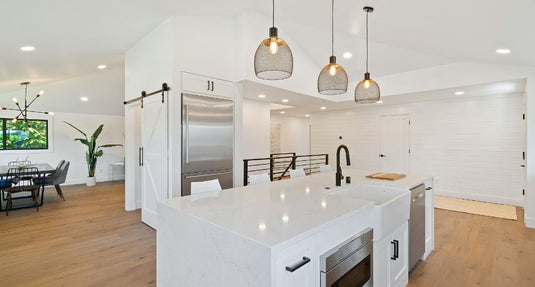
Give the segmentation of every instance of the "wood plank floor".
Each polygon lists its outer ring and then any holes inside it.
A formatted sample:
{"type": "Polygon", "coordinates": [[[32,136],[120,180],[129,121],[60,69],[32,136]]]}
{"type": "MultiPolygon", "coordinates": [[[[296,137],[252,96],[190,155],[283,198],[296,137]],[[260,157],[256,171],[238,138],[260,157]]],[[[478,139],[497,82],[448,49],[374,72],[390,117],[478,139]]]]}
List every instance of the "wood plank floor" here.
{"type": "MultiPolygon", "coordinates": [[[[35,209],[14,210],[8,217],[0,213],[0,286],[154,286],[156,275],[156,232],[140,222],[140,211],[124,212],[124,184],[120,182],[109,183],[99,183],[96,187],[66,186],[64,192],[67,202],[61,201],[53,189],[46,191],[45,204],[38,213],[35,209]]],[[[453,286],[535,286],[535,230],[525,228],[523,224],[523,210],[518,208],[519,221],[514,221],[435,209],[436,249],[425,262],[419,263],[410,275],[410,286],[434,287],[453,286]]]]}
{"type": "Polygon", "coordinates": [[[142,223],[139,211],[129,212],[124,211],[124,185],[121,181],[112,183],[99,183],[96,187],[76,186],[65,186],[63,189],[66,201],[60,199],[53,188],[45,191],[45,202],[38,213],[34,208],[10,211],[9,217],[0,212],[0,286],[144,286],[148,285],[155,286],[156,270],[156,232],[142,223]]]}
{"type": "Polygon", "coordinates": [[[458,287],[467,286],[489,286],[494,287],[535,286],[535,229],[529,229],[524,226],[523,217],[524,219],[523,209],[517,208],[518,221],[515,221],[443,210],[435,208],[435,251],[429,256],[425,262],[420,262],[410,274],[408,286],[424,286],[429,287],[454,286],[458,287]]]}

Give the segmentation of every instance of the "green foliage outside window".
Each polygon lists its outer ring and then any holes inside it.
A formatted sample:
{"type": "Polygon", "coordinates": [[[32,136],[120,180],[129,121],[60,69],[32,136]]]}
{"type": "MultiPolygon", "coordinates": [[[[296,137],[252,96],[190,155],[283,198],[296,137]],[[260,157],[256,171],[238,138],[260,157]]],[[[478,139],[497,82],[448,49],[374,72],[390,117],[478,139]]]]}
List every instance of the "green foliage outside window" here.
{"type": "Polygon", "coordinates": [[[0,135],[0,144],[3,150],[15,150],[38,149],[48,149],[48,120],[28,120],[28,122],[21,120],[14,123],[9,119],[1,119],[2,128],[2,132],[0,135]],[[27,128],[30,124],[31,129],[27,128]]]}

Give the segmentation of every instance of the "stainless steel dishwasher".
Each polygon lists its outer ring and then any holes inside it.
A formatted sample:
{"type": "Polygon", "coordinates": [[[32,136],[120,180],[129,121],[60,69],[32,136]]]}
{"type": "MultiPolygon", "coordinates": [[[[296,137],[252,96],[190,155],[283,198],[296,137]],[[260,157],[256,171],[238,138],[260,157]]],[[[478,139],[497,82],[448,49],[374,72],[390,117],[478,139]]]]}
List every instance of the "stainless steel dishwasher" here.
{"type": "Polygon", "coordinates": [[[424,183],[411,189],[411,201],[409,225],[409,270],[411,270],[423,255],[425,251],[425,191],[426,189],[424,183]]]}

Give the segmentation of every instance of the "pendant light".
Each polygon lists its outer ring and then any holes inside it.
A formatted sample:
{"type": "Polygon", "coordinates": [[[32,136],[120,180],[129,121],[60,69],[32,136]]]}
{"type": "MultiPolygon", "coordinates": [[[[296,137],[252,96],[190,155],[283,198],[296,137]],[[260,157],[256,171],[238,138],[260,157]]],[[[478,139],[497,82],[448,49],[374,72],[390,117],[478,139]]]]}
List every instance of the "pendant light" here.
{"type": "Polygon", "coordinates": [[[318,92],[323,95],[333,95],[342,94],[347,91],[348,81],[347,73],[342,66],[336,63],[336,56],[334,56],[334,0],[332,0],[331,23],[331,55],[329,59],[329,64],[324,67],[320,73],[318,77],[317,83],[318,87],[318,92]]]}
{"type": "Polygon", "coordinates": [[[292,75],[293,69],[293,56],[291,50],[283,39],[278,38],[278,31],[274,24],[274,0],[273,1],[272,26],[269,30],[269,37],[261,42],[255,53],[254,64],[255,73],[258,78],[268,80],[279,80],[288,78],[292,75]]]}
{"type": "Polygon", "coordinates": [[[380,100],[380,89],[378,85],[375,81],[371,79],[368,70],[368,45],[369,47],[368,38],[368,14],[375,10],[371,7],[367,6],[362,9],[366,12],[366,72],[364,76],[364,80],[360,81],[355,90],[354,96],[356,104],[365,103],[375,103],[380,100]]]}

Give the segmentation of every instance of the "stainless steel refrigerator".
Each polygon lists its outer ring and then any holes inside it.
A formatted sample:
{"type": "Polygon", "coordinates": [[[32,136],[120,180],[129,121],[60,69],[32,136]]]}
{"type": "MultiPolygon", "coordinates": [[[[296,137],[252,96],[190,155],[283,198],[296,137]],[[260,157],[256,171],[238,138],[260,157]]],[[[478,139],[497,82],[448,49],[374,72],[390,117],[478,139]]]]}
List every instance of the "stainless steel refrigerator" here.
{"type": "Polygon", "coordinates": [[[191,195],[191,182],[204,181],[214,179],[218,179],[223,189],[229,188],[233,187],[233,156],[234,126],[233,114],[234,104],[232,100],[223,99],[204,96],[186,94],[182,94],[182,187],[181,196],[191,195]]]}

